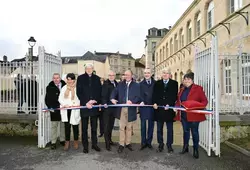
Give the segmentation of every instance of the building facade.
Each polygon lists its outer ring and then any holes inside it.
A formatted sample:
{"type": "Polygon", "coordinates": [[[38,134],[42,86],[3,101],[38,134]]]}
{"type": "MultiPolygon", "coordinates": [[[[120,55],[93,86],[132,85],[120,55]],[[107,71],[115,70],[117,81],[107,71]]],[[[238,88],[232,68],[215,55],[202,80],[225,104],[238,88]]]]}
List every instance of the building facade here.
{"type": "Polygon", "coordinates": [[[155,52],[155,48],[158,43],[164,36],[169,30],[165,28],[161,29],[158,29],[154,27],[148,30],[148,35],[146,37],[144,51],[145,49],[145,66],[146,68],[150,68],[154,74],[155,64],[155,55],[154,57],[155,52]]]}
{"type": "MultiPolygon", "coordinates": [[[[220,57],[227,55],[228,56],[233,56],[237,57],[239,53],[243,53],[250,54],[250,25],[249,27],[250,0],[194,0],[192,3],[165,36],[160,41],[157,45],[155,50],[156,62],[156,74],[158,78],[161,74],[162,69],[166,68],[170,69],[174,79],[180,83],[184,74],[189,71],[200,71],[198,70],[194,70],[194,63],[195,53],[206,49],[211,46],[211,37],[216,34],[218,41],[218,52],[220,57]]],[[[236,60],[233,62],[227,62],[225,67],[227,71],[223,73],[229,77],[233,76],[232,72],[236,72],[236,70],[230,70],[232,65],[236,60]]],[[[237,79],[236,74],[231,83],[231,78],[225,81],[225,86],[230,86],[234,78],[237,79]]],[[[250,67],[244,71],[249,77],[250,71],[250,67]]],[[[250,86],[248,82],[248,90],[250,94],[250,86]]],[[[250,65],[250,60],[249,63],[244,65],[250,65]]]]}
{"type": "MultiPolygon", "coordinates": [[[[74,56],[62,57],[62,63],[63,61],[62,70],[64,76],[68,73],[73,73],[77,75],[83,74],[84,72],[84,65],[87,63],[93,63],[95,71],[97,75],[103,78],[108,78],[108,74],[109,70],[113,70],[117,75],[117,79],[119,79],[123,73],[127,70],[131,70],[135,73],[138,69],[136,69],[135,59],[133,58],[131,53],[125,54],[120,54],[119,52],[115,53],[105,52],[95,52],[93,53],[89,51],[82,56],[74,56]]],[[[141,64],[140,67],[141,69],[141,64]]]]}

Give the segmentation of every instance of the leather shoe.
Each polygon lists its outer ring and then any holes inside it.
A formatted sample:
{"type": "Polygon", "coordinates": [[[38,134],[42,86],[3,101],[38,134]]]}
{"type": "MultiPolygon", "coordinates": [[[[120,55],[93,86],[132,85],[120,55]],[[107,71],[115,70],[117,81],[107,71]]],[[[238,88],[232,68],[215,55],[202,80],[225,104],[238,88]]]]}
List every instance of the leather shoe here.
{"type": "Polygon", "coordinates": [[[161,152],[164,150],[164,145],[161,145],[161,143],[158,147],[158,151],[161,152]]]}
{"type": "Polygon", "coordinates": [[[100,134],[98,137],[100,138],[103,137],[104,134],[100,134]]]}
{"type": "Polygon", "coordinates": [[[148,147],[147,146],[146,144],[142,144],[140,150],[143,150],[148,147]]]}
{"type": "Polygon", "coordinates": [[[193,153],[193,157],[197,159],[199,158],[199,153],[198,149],[194,149],[193,153]]]}
{"type": "Polygon", "coordinates": [[[89,152],[88,148],[84,148],[83,151],[83,153],[88,153],[89,152]]]}
{"type": "Polygon", "coordinates": [[[131,151],[133,151],[132,145],[131,144],[127,144],[129,145],[126,145],[126,149],[127,148],[131,151]]]}
{"type": "Polygon", "coordinates": [[[172,147],[173,146],[168,146],[168,153],[172,153],[174,151],[172,147]]]}
{"type": "Polygon", "coordinates": [[[60,144],[62,146],[66,145],[65,144],[65,141],[61,141],[60,144]]]}
{"type": "Polygon", "coordinates": [[[154,149],[153,148],[151,144],[149,144],[146,146],[150,149],[154,149]]]}
{"type": "Polygon", "coordinates": [[[184,145],[182,151],[181,150],[180,154],[184,154],[189,152],[189,150],[188,145],[184,145]]]}
{"type": "Polygon", "coordinates": [[[120,145],[118,148],[117,152],[120,153],[122,153],[124,149],[124,146],[120,145]]]}
{"type": "Polygon", "coordinates": [[[110,145],[113,146],[114,146],[116,145],[117,144],[112,141],[110,141],[110,145]]]}
{"type": "Polygon", "coordinates": [[[51,150],[55,150],[56,148],[56,144],[51,144],[51,150]]]}
{"type": "Polygon", "coordinates": [[[111,151],[111,149],[110,144],[106,144],[106,149],[107,151],[111,151]]]}
{"type": "Polygon", "coordinates": [[[102,151],[101,150],[97,145],[92,145],[92,149],[93,149],[98,152],[102,151]]]}

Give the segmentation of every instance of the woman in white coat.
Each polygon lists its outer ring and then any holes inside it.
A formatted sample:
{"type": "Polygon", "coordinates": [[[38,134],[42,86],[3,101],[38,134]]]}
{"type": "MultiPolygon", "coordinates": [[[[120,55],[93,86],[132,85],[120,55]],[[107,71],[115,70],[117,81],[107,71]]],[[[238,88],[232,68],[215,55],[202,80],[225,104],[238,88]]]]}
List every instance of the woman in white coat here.
{"type": "MultiPolygon", "coordinates": [[[[68,150],[70,146],[70,141],[71,125],[73,126],[74,142],[74,148],[77,149],[78,149],[79,128],[79,124],[81,119],[80,116],[80,110],[78,109],[69,109],[67,110],[61,110],[61,116],[62,122],[65,122],[65,138],[66,142],[65,143],[64,150],[68,150]]],[[[74,107],[75,106],[80,106],[80,102],[76,94],[76,78],[74,74],[73,73],[69,73],[66,77],[67,81],[67,85],[62,88],[59,97],[59,102],[62,108],[74,107]]]]}

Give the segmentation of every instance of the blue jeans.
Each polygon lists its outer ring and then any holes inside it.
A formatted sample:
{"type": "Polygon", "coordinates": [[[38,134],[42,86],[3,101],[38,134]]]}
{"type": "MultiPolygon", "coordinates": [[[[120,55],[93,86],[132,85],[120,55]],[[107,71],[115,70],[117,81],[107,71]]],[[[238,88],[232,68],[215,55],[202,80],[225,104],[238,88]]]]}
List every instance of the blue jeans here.
{"type": "Polygon", "coordinates": [[[196,149],[198,149],[199,145],[199,123],[201,122],[189,122],[186,120],[182,119],[181,122],[182,122],[183,132],[183,137],[184,145],[189,145],[190,134],[190,130],[191,130],[193,142],[193,147],[196,149]]]}
{"type": "MultiPolygon", "coordinates": [[[[168,122],[166,123],[167,129],[167,146],[171,146],[173,143],[173,122],[168,122]]],[[[163,145],[164,144],[163,139],[163,128],[164,122],[159,122],[158,120],[157,125],[157,140],[160,145],[163,145]]]]}
{"type": "Polygon", "coordinates": [[[146,144],[151,145],[153,137],[154,125],[154,121],[150,120],[142,120],[141,118],[141,143],[142,145],[146,144]],[[148,129],[147,126],[147,121],[148,123],[148,129]]]}

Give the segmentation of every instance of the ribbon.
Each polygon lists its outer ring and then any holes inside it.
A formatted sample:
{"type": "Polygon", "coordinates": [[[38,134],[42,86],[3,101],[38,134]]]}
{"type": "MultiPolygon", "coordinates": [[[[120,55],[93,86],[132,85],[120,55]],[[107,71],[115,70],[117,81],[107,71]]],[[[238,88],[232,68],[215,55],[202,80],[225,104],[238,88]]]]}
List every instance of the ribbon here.
{"type": "MultiPolygon", "coordinates": [[[[114,105],[93,105],[92,108],[102,108],[119,107],[153,107],[153,105],[148,105],[132,104],[116,104],[114,105]]],[[[54,108],[45,108],[41,110],[44,112],[45,112],[57,110],[67,110],[72,109],[70,110],[81,109],[88,109],[87,106],[73,106],[71,107],[54,108]]],[[[163,106],[158,106],[158,108],[171,109],[181,111],[192,111],[190,110],[188,110],[182,107],[163,106]]],[[[203,114],[213,114],[213,111],[211,110],[192,110],[193,114],[194,113],[203,114]]]]}

